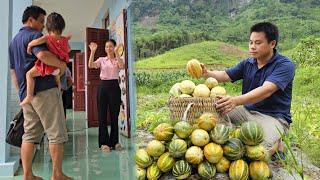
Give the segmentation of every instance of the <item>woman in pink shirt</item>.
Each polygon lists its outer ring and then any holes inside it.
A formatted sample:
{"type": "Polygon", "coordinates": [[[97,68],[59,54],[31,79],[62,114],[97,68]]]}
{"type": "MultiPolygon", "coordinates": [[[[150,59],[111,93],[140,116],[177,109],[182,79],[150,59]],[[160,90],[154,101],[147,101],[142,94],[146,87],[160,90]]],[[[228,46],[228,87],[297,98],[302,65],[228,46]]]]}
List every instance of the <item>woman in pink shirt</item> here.
{"type": "Polygon", "coordinates": [[[100,77],[101,81],[100,85],[98,89],[97,97],[97,101],[99,124],[99,148],[106,152],[110,152],[110,149],[122,150],[122,146],[119,142],[118,127],[118,118],[120,109],[121,101],[121,92],[118,81],[119,77],[119,71],[124,68],[124,64],[123,60],[119,58],[117,51],[116,43],[112,38],[106,42],[105,46],[105,50],[108,56],[104,57],[100,57],[94,62],[94,55],[97,49],[97,44],[93,42],[90,43],[89,47],[91,51],[89,59],[88,67],[91,68],[100,69],[100,77]],[[110,111],[111,123],[111,128],[110,137],[109,135],[106,122],[107,116],[107,111],[108,107],[110,111]]]}

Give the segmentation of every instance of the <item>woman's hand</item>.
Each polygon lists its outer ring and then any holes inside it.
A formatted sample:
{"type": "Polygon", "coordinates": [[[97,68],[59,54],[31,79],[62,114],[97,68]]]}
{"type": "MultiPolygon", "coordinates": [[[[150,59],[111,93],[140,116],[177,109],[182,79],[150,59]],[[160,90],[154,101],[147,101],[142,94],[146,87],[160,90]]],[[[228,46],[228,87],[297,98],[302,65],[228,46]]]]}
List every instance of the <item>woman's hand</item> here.
{"type": "Polygon", "coordinates": [[[90,50],[94,52],[97,50],[98,45],[96,43],[92,42],[89,44],[89,46],[90,50]]]}
{"type": "Polygon", "coordinates": [[[88,63],[88,67],[91,68],[96,68],[96,69],[98,68],[96,64],[95,66],[94,60],[94,56],[98,46],[96,43],[92,42],[89,44],[90,51],[91,50],[89,59],[88,63]]]}

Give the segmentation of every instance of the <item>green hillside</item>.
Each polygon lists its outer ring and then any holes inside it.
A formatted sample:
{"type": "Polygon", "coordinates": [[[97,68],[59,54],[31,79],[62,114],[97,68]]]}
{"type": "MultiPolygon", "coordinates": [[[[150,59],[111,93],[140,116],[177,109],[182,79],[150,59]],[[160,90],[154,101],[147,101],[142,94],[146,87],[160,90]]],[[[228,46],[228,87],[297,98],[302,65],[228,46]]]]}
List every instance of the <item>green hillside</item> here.
{"type": "Polygon", "coordinates": [[[221,67],[229,67],[237,63],[242,58],[246,57],[246,51],[235,46],[229,44],[216,41],[206,41],[204,42],[191,44],[170,50],[163,54],[153,57],[141,60],[136,63],[136,68],[141,69],[165,69],[180,68],[184,68],[189,60],[194,58],[207,65],[215,65],[221,67]]]}
{"type": "Polygon", "coordinates": [[[282,51],[292,49],[300,39],[305,38],[311,35],[318,37],[320,36],[320,0],[221,0],[160,0],[156,1],[148,0],[137,0],[132,3],[134,22],[135,46],[136,44],[135,56],[138,60],[164,53],[165,51],[188,44],[199,42],[206,40],[216,40],[231,43],[243,47],[247,47],[249,28],[255,23],[263,21],[269,21],[278,25],[280,32],[280,41],[279,50],[282,51]]]}

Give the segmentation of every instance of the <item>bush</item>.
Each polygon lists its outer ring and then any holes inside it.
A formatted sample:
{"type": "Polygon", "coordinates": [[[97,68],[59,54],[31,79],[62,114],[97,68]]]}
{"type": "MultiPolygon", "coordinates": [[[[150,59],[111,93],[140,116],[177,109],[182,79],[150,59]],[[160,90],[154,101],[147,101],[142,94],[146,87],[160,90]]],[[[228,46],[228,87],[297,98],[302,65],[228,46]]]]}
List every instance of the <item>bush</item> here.
{"type": "Polygon", "coordinates": [[[320,38],[316,38],[311,36],[302,40],[297,46],[294,51],[292,56],[295,63],[299,66],[306,67],[310,67],[319,66],[320,64],[320,38]]]}

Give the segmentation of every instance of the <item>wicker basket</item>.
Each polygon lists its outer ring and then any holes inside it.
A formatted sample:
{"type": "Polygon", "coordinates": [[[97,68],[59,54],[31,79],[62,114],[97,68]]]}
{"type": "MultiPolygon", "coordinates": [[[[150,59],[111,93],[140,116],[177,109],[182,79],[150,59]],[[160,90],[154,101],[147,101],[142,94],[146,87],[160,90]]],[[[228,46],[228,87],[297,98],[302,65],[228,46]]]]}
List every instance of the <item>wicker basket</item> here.
{"type": "Polygon", "coordinates": [[[189,98],[179,98],[173,97],[169,99],[169,103],[170,115],[171,119],[176,120],[185,120],[191,123],[193,123],[195,119],[196,119],[205,112],[209,112],[215,114],[219,117],[218,113],[217,113],[214,105],[215,103],[215,98],[208,97],[208,98],[193,97],[189,98]]]}

